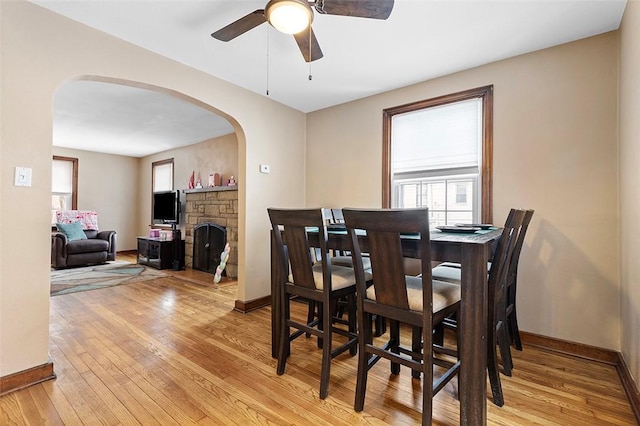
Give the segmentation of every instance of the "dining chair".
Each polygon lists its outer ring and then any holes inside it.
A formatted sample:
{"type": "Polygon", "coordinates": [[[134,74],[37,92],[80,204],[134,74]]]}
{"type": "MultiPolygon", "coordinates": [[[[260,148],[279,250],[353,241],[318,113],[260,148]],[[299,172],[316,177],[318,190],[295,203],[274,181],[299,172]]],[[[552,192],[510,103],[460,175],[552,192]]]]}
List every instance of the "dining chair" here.
{"type": "Polygon", "coordinates": [[[517,319],[516,303],[517,279],[519,260],[527,230],[535,210],[528,209],[525,213],[515,246],[511,261],[507,279],[506,314],[507,325],[511,342],[517,350],[522,350],[522,346],[517,319]]]}
{"type": "Polygon", "coordinates": [[[348,350],[354,355],[357,349],[357,334],[355,312],[355,301],[356,283],[354,269],[332,265],[327,246],[327,232],[321,209],[277,209],[269,208],[268,212],[272,226],[278,259],[281,263],[283,270],[292,272],[282,277],[282,281],[278,283],[279,302],[282,310],[280,317],[280,339],[277,358],[277,374],[282,375],[285,370],[287,359],[291,351],[291,342],[303,334],[315,335],[322,348],[322,361],[319,396],[324,400],[328,395],[331,359],[348,350]],[[315,303],[318,308],[318,319],[310,321],[308,316],[305,322],[291,318],[290,301],[293,296],[315,303]],[[337,303],[342,297],[347,301],[347,329],[337,327],[334,319],[337,303]],[[308,232],[317,232],[319,237],[320,261],[316,262],[313,248],[309,244],[308,232]],[[345,342],[333,349],[333,339],[335,334],[343,336],[345,342]],[[291,327],[296,330],[291,334],[291,327]]]}
{"type": "Polygon", "coordinates": [[[357,315],[359,331],[357,381],[354,408],[358,413],[364,409],[368,371],[383,357],[391,362],[391,374],[399,375],[401,365],[411,368],[413,377],[423,376],[423,402],[422,425],[431,424],[432,398],[440,390],[456,375],[460,367],[460,360],[451,361],[434,355],[432,348],[432,326],[457,311],[460,303],[460,286],[431,280],[431,255],[428,209],[389,209],[375,210],[343,209],[356,274],[357,288],[357,315]],[[419,234],[418,244],[420,249],[422,266],[426,272],[419,278],[405,275],[400,237],[402,233],[419,234]],[[389,340],[381,343],[379,338],[374,342],[370,325],[373,314],[389,319],[389,340]],[[367,250],[371,259],[373,284],[367,288],[367,278],[362,259],[362,249],[358,237],[361,232],[366,232],[368,244],[367,250]],[[412,331],[422,330],[421,336],[412,336],[410,348],[401,342],[401,329],[406,330],[408,325],[412,331]],[[433,368],[434,364],[445,367],[445,373],[434,382],[433,368]]]}
{"type": "MultiPolygon", "coordinates": [[[[518,236],[510,264],[510,269],[508,273],[507,282],[506,312],[507,326],[511,343],[517,350],[522,350],[522,346],[517,319],[516,301],[517,299],[517,275],[520,257],[526,234],[534,212],[532,209],[526,209],[523,221],[519,231],[518,236]]],[[[432,276],[436,279],[450,282],[459,283],[461,279],[460,268],[460,263],[445,262],[433,268],[432,272],[432,276]]],[[[489,261],[488,268],[492,265],[489,261]]]]}
{"type": "MultiPolygon", "coordinates": [[[[520,232],[527,211],[519,209],[511,209],[505,223],[493,255],[488,274],[488,299],[487,336],[487,367],[494,403],[499,406],[504,406],[504,399],[499,372],[497,349],[499,347],[504,373],[510,377],[513,364],[510,349],[511,340],[508,329],[506,316],[507,296],[507,279],[520,232]]],[[[457,323],[455,318],[451,317],[444,320],[443,323],[447,328],[457,330],[457,323]]],[[[439,274],[437,279],[448,278],[455,274],[451,273],[445,276],[439,274]]],[[[451,270],[460,274],[460,268],[452,267],[445,267],[451,270]]],[[[460,285],[460,278],[458,281],[451,284],[460,285]]]]}

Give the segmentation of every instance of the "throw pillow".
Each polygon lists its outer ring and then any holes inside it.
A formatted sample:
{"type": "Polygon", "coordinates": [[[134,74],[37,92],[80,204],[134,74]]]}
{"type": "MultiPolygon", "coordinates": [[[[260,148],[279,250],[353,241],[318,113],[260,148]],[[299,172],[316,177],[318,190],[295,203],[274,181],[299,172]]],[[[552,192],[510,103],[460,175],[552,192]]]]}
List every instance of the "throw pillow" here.
{"type": "Polygon", "coordinates": [[[57,223],[57,227],[59,231],[63,233],[67,237],[68,241],[80,240],[87,239],[86,235],[83,230],[81,222],[78,221],[70,223],[57,223]]]}

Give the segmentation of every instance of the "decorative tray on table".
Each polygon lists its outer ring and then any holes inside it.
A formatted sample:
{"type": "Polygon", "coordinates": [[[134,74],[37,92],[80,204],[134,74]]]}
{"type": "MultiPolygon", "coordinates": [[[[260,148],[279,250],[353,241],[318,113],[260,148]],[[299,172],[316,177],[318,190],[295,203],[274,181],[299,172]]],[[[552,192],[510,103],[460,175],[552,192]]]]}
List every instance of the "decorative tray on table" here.
{"type": "Polygon", "coordinates": [[[475,227],[485,230],[492,228],[494,226],[491,224],[468,224],[456,223],[455,226],[458,227],[475,227]]]}
{"type": "Polygon", "coordinates": [[[482,229],[482,228],[475,226],[459,226],[455,225],[457,226],[436,226],[436,229],[438,229],[443,232],[460,233],[474,233],[477,231],[482,229]]]}

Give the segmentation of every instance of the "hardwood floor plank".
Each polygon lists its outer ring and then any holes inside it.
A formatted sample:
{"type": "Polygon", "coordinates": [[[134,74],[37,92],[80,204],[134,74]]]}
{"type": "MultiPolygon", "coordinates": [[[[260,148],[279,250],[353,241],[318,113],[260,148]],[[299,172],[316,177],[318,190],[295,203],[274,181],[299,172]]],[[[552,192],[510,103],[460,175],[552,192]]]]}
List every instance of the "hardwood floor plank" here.
{"type": "MultiPolygon", "coordinates": [[[[251,424],[342,425],[412,425],[420,422],[422,406],[422,382],[411,378],[405,367],[399,376],[391,375],[388,362],[382,361],[371,370],[363,413],[353,411],[357,358],[344,353],[332,362],[329,397],[323,401],[318,398],[321,353],[314,338],[301,338],[292,343],[292,352],[283,376],[276,375],[276,362],[271,356],[270,307],[244,314],[233,311],[238,289],[232,281],[213,286],[210,274],[174,271],[165,277],[116,287],[52,297],[51,302],[50,352],[58,378],[0,397],[0,425],[62,424],[245,425],[251,424]]],[[[526,345],[523,352],[513,350],[514,368],[512,377],[501,376],[505,397],[505,407],[498,407],[487,401],[488,425],[634,425],[635,420],[614,366],[546,351],[526,345]]],[[[456,425],[459,417],[458,387],[455,379],[434,398],[433,425],[456,425]]],[[[306,304],[293,304],[293,315],[306,316],[306,304]]]]}

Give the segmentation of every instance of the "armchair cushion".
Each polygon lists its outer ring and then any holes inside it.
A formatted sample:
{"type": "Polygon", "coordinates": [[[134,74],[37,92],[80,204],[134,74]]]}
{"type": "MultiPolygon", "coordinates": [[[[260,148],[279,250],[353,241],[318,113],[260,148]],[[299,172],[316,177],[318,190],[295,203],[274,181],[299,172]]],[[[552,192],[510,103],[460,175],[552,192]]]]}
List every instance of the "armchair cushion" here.
{"type": "Polygon", "coordinates": [[[99,252],[104,251],[104,252],[108,251],[109,247],[109,242],[101,239],[93,238],[94,239],[89,239],[69,241],[67,244],[67,254],[88,253],[99,252]]]}
{"type": "Polygon", "coordinates": [[[69,242],[79,240],[86,240],[87,236],[83,230],[81,222],[77,221],[76,222],[66,223],[58,223],[56,224],[59,231],[63,233],[67,238],[69,242]]]}

